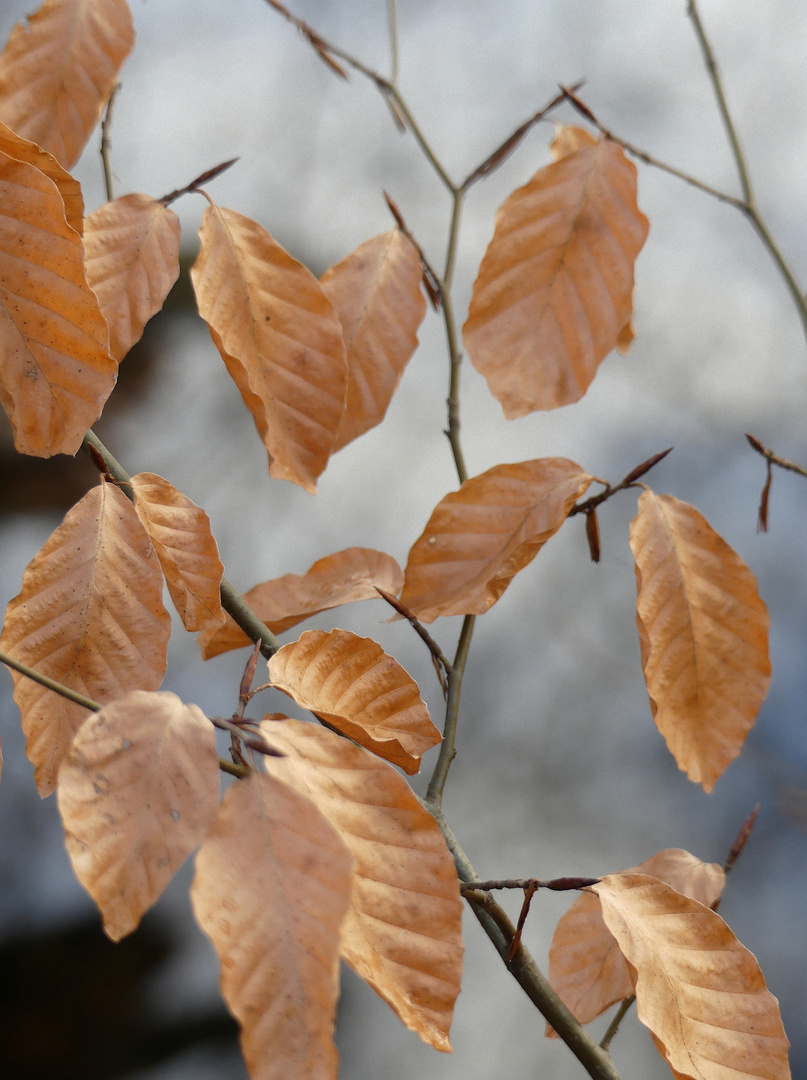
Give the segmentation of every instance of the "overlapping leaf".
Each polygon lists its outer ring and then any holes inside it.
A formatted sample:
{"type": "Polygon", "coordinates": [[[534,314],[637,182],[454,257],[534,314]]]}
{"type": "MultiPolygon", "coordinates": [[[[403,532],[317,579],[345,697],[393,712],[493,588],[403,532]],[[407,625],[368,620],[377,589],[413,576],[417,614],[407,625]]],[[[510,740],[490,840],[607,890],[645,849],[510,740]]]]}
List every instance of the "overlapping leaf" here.
{"type": "Polygon", "coordinates": [[[280,781],[260,773],[230,786],[216,818],[196,858],[196,872],[190,896],[197,921],[211,939],[222,963],[221,987],[226,1003],[241,1025],[241,1044],[251,1080],[336,1080],[337,1056],[332,1037],[337,994],[340,927],[350,906],[353,860],[342,839],[311,802],[280,781]]]}
{"type": "Polygon", "coordinates": [[[465,482],[459,490],[446,496],[434,510],[424,531],[409,553],[401,601],[423,622],[430,622],[439,616],[483,613],[499,599],[516,573],[530,563],[547,540],[559,529],[576,500],[584,493],[593,479],[575,463],[563,458],[546,458],[509,465],[501,465],[465,482]]]}
{"type": "Polygon", "coordinates": [[[321,727],[288,719],[268,718],[261,726],[266,738],[285,755],[267,762],[268,770],[311,799],[339,832],[355,857],[355,878],[352,905],[342,930],[344,958],[422,1039],[441,1050],[450,1050],[448,1035],[462,970],[461,904],[455,867],[435,820],[420,805],[406,781],[385,763],[321,727]]]}
{"type": "Polygon", "coordinates": [[[119,70],[134,44],[134,30],[127,0],[47,0],[25,23],[16,24],[0,57],[0,119],[23,137],[39,144],[68,169],[75,164],[97,122],[115,84],[119,70]]]}
{"type": "Polygon", "coordinates": [[[68,224],[81,236],[84,226],[84,201],[79,183],[58,162],[54,157],[35,143],[22,138],[4,124],[0,123],[0,152],[11,158],[29,163],[37,168],[54,182],[63,200],[65,213],[68,224]]]}
{"type": "MultiPolygon", "coordinates": [[[[315,614],[349,603],[378,598],[377,586],[387,592],[397,596],[403,584],[403,573],[395,560],[384,552],[354,547],[335,553],[315,562],[304,575],[287,574],[254,587],[244,594],[244,599],[274,634],[280,634],[315,614]]],[[[212,627],[198,638],[204,660],[249,644],[250,640],[229,616],[221,628],[212,627]]]]}
{"type": "Polygon", "coordinates": [[[644,492],[639,500],[639,511],[630,528],[630,542],[636,563],[638,628],[644,672],[654,719],[677,763],[693,782],[701,783],[706,791],[711,791],[718,777],[739,753],[768,689],[771,671],[768,650],[768,616],[750,569],[693,507],[670,496],[644,492]]]}
{"type": "MultiPolygon", "coordinates": [[[[157,690],[165,673],[170,618],[162,603],[162,576],[155,551],[130,501],[114,486],[106,483],[94,488],[71,510],[24,572],[21,593],[8,604],[0,648],[21,662],[103,705],[135,689],[157,690]]],[[[56,783],[57,770],[80,726],[88,718],[86,709],[13,672],[15,699],[21,711],[29,758],[35,766],[35,778],[41,796],[49,795],[56,783]]]]}
{"type": "Polygon", "coordinates": [[[638,1018],[649,1028],[675,1074],[697,1080],[721,1080],[735,1076],[758,1080],[789,1080],[788,1047],[776,999],[768,990],[755,957],[743,946],[715,912],[650,876],[628,874],[608,876],[593,888],[601,900],[603,917],[634,973],[638,1018]]]}
{"type": "Polygon", "coordinates": [[[199,844],[218,810],[219,774],[214,727],[196,705],[186,705],[174,694],[133,691],[90,716],[80,728],[58,771],[58,803],[65,829],[67,850],[77,876],[101,910],[106,934],[116,942],[136,928],[144,913],[158,900],[177,868],[199,844]]]}
{"type": "Polygon", "coordinates": [[[142,194],[131,194],[102,206],[87,218],[85,229],[86,267],[87,281],[95,293],[109,328],[111,355],[120,362],[142,335],[145,325],[162,307],[179,274],[180,223],[176,214],[160,202],[142,194]]]}
{"type": "Polygon", "coordinates": [[[581,145],[538,172],[528,184],[512,193],[497,212],[494,235],[480,266],[463,335],[470,360],[485,378],[508,419],[574,402],[584,394],[604,357],[615,347],[631,315],[634,263],[647,235],[648,223],[636,204],[636,169],[617,144],[603,137],[593,145],[581,145]]]}
{"type": "Polygon", "coordinates": [[[427,707],[420,696],[417,685],[404,669],[375,642],[344,630],[305,632],[298,641],[284,646],[269,660],[269,673],[273,685],[361,745],[412,774],[419,771],[421,755],[441,740],[440,734],[430,719],[427,707]]]}
{"type": "Polygon", "coordinates": [[[199,309],[267,448],[270,475],[297,483],[310,492],[316,492],[316,480],[327,464],[346,402],[347,364],[341,324],[315,277],[283,250],[261,226],[238,213],[209,205],[202,220],[200,256],[191,272],[199,309]]]}
{"type": "Polygon", "coordinates": [[[400,230],[396,229],[367,241],[340,263],[328,270],[321,280],[322,289],[333,305],[342,325],[347,352],[348,374],[347,401],[333,448],[337,450],[381,422],[406,366],[418,344],[417,330],[425,315],[426,303],[420,287],[422,272],[419,256],[411,243],[400,230]]]}

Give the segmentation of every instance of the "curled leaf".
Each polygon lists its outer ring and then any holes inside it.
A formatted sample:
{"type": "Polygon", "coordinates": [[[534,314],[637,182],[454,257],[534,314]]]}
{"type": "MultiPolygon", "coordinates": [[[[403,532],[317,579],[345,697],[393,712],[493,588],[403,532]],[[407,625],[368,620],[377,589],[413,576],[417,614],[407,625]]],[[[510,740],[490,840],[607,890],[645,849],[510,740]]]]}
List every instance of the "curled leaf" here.
{"type": "Polygon", "coordinates": [[[37,168],[54,182],[63,200],[67,222],[74,231],[81,236],[84,226],[84,203],[80,185],[58,162],[55,157],[33,142],[22,138],[4,124],[0,122],[0,151],[11,158],[29,163],[37,168]]]}

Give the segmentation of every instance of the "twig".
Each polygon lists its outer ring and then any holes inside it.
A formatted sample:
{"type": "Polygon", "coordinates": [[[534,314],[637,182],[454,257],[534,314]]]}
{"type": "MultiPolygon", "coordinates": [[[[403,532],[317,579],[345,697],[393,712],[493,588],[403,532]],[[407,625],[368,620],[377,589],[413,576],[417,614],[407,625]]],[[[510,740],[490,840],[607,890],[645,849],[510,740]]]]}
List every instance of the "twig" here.
{"type": "Polygon", "coordinates": [[[563,877],[555,879],[543,880],[534,878],[520,879],[494,879],[482,881],[470,881],[461,883],[461,891],[465,894],[473,891],[488,892],[494,890],[516,889],[525,891],[530,890],[545,889],[558,892],[579,890],[591,887],[599,882],[601,878],[577,877],[563,877]]]}
{"type": "Polygon", "coordinates": [[[158,200],[162,205],[166,207],[183,195],[192,193],[197,191],[202,185],[211,181],[219,176],[239,160],[238,157],[228,160],[206,171],[198,176],[189,184],[182,188],[172,191],[158,200]]]}
{"type": "Polygon", "coordinates": [[[391,69],[390,80],[393,85],[397,85],[399,55],[398,49],[397,17],[395,0],[387,0],[387,6],[389,30],[391,59],[391,69]]]}
{"type": "Polygon", "coordinates": [[[637,998],[635,994],[631,994],[623,1000],[599,1044],[602,1049],[607,1051],[624,1017],[637,998]]]}
{"type": "Polygon", "coordinates": [[[569,512],[568,517],[581,513],[588,515],[604,502],[618,492],[636,485],[637,481],[668,455],[674,449],[670,447],[664,451],[657,453],[632,470],[626,477],[615,486],[606,485],[604,490],[581,503],[575,504],[569,512]]]}
{"type": "Polygon", "coordinates": [[[523,930],[529,911],[533,897],[536,891],[536,886],[531,883],[524,889],[524,897],[518,918],[515,933],[508,954],[508,960],[511,961],[521,944],[523,930]]]}
{"type": "Polygon", "coordinates": [[[452,665],[439,646],[422,624],[411,611],[394,596],[376,585],[376,590],[385,601],[396,611],[407,620],[429,649],[432,659],[444,696],[448,695],[448,684],[446,676],[452,672],[452,665]]]}
{"type": "Polygon", "coordinates": [[[426,801],[435,806],[440,806],[450,766],[456,753],[456,739],[462,680],[469,652],[475,621],[475,615],[465,615],[453,663],[448,678],[448,695],[442,741],[437,761],[427,790],[426,801]]]}
{"type": "Polygon", "coordinates": [[[102,162],[107,201],[111,202],[114,198],[114,183],[110,157],[111,142],[110,134],[113,106],[121,86],[121,82],[116,82],[109,96],[101,126],[101,133],[100,154],[102,162]]]}
{"type": "Polygon", "coordinates": [[[753,828],[760,808],[758,803],[750,813],[743,824],[730,850],[723,867],[725,873],[727,874],[732,870],[737,859],[742,852],[753,828]]]}
{"type": "Polygon", "coordinates": [[[768,515],[770,494],[772,482],[772,468],[774,464],[780,467],[794,472],[807,478],[807,469],[778,455],[766,447],[753,435],[746,433],[746,439],[752,447],[766,459],[767,466],[766,479],[761,493],[758,511],[757,532],[766,532],[768,528],[768,515]]]}

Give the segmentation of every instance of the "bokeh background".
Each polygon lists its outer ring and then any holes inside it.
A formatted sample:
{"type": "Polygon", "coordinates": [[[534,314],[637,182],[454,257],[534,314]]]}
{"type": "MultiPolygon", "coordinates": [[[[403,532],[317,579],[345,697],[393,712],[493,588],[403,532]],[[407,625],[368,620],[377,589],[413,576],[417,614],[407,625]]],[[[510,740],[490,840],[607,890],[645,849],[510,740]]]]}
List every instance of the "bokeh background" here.
{"type": "MultiPolygon", "coordinates": [[[[668,176],[641,165],[638,198],[652,228],[637,267],[636,340],[628,358],[610,356],[580,404],[508,423],[469,365],[462,382],[463,440],[471,475],[504,461],[565,455],[613,483],[656,450],[676,448],[648,479],[654,488],[692,502],[753,569],[772,616],[773,685],[742,755],[707,797],[678,771],[651,721],[634,624],[635,584],[626,533],[636,500],[627,492],[601,511],[602,562],[589,563],[582,520],[571,520],[478,625],[465,686],[459,749],[445,798],[448,816],[481,876],[596,875],[633,865],[661,848],[680,846],[720,863],[753,804],[762,804],[757,827],[729,882],[720,912],[760,961],[791,1037],[793,1076],[807,1076],[807,732],[807,481],[779,471],[774,479],[768,535],[756,534],[756,509],[765,469],[742,435],[749,430],[787,457],[806,463],[807,348],[799,319],[768,255],[739,213],[668,176]]],[[[392,223],[380,192],[389,191],[434,263],[441,265],[448,226],[449,197],[409,136],[398,133],[377,90],[358,75],[343,83],[263,0],[201,5],[197,0],[131,0],[138,42],[124,69],[111,132],[117,195],[136,190],[160,197],[228,157],[241,161],[209,188],[215,200],[256,219],[317,274],[392,223]]],[[[457,485],[444,431],[447,364],[441,322],[431,312],[386,423],[333,457],[314,497],[266,475],[266,454],[194,306],[187,279],[204,202],[192,196],[175,205],[183,224],[183,278],[121,370],[120,383],[96,429],[127,470],[160,472],[209,512],[229,578],[244,589],[350,545],[379,547],[403,562],[435,503],[457,485]]],[[[0,1073],[9,1080],[133,1077],[140,1080],[244,1080],[234,1028],[219,1002],[217,961],[192,919],[187,898],[190,863],[130,940],[112,947],[67,862],[55,801],[39,802],[7,676],[0,676],[0,721],[6,761],[0,792],[0,1073]]],[[[739,193],[737,177],[684,2],[626,0],[399,0],[400,87],[451,177],[460,180],[564,83],[587,79],[583,94],[600,119],[621,137],[727,191],[739,193]]],[[[797,275],[807,284],[807,85],[807,8],[790,0],[760,0],[739,10],[730,0],[703,0],[701,12],[718,57],[762,211],[797,275]]],[[[468,913],[465,986],[458,1002],[450,1057],[424,1047],[352,973],[345,971],[338,1034],[344,1078],[578,1077],[583,1071],[561,1044],[544,1040],[542,1022],[468,913]]],[[[84,460],[31,461],[14,455],[6,422],[0,418],[0,604],[18,593],[23,569],[70,506],[96,478],[84,460]]],[[[552,124],[543,124],[466,200],[454,300],[461,321],[499,203],[547,161],[552,124]]],[[[383,0],[297,0],[292,10],[381,72],[389,72],[387,9],[383,0]]],[[[176,626],[165,686],[214,715],[234,709],[243,652],[202,664],[194,641],[176,626]]],[[[414,675],[438,720],[441,702],[428,657],[410,630],[373,602],[306,624],[343,627],[378,638],[414,675]]],[[[626,1080],[670,1075],[638,1021],[629,1016],[611,1048],[626,1080]]],[[[565,898],[537,896],[524,937],[541,965],[565,898]]],[[[105,200],[96,135],[77,167],[89,212],[105,200]]],[[[0,42],[32,6],[29,0],[2,0],[0,42]]],[[[452,649],[460,620],[443,620],[434,631],[452,649]]],[[[289,701],[264,695],[255,706],[287,710],[289,701]]]]}

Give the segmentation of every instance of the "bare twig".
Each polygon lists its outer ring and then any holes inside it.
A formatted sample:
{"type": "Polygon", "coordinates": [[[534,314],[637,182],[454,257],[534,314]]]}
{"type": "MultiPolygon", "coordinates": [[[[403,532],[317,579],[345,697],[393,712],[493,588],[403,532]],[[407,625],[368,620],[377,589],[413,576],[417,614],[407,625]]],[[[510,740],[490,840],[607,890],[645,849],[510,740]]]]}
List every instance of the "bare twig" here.
{"type": "Polygon", "coordinates": [[[475,621],[475,615],[465,615],[453,663],[448,678],[448,693],[442,743],[436,764],[428,787],[426,799],[430,804],[437,806],[441,804],[444,789],[451,763],[456,753],[456,740],[462,680],[469,652],[475,621]]]}
{"type": "Polygon", "coordinates": [[[574,505],[567,516],[571,517],[580,513],[588,515],[604,502],[618,492],[636,485],[638,480],[668,455],[674,449],[670,447],[664,451],[657,453],[635,468],[621,481],[616,486],[606,485],[603,491],[580,503],[574,505]]]}
{"type": "Polygon", "coordinates": [[[618,1009],[599,1044],[602,1049],[607,1051],[624,1017],[637,998],[634,994],[630,994],[627,998],[623,999],[618,1009]]]}
{"type": "Polygon", "coordinates": [[[452,666],[440,647],[412,612],[394,596],[376,585],[376,590],[385,601],[396,611],[407,620],[426,645],[430,652],[437,676],[444,694],[447,698],[448,690],[448,684],[446,676],[451,673],[452,666]]]}
{"type": "Polygon", "coordinates": [[[796,473],[807,478],[807,469],[782,457],[764,446],[761,441],[750,433],[746,433],[746,439],[753,448],[766,459],[767,466],[766,479],[761,495],[758,513],[757,532],[766,532],[768,528],[768,515],[770,494],[772,482],[772,466],[774,465],[796,473]]]}
{"type": "Polygon", "coordinates": [[[524,889],[524,897],[518,918],[515,933],[508,954],[508,960],[511,961],[521,944],[523,930],[529,911],[533,897],[536,891],[536,886],[531,883],[524,889]]]}
{"type": "Polygon", "coordinates": [[[760,807],[758,803],[750,813],[743,824],[730,850],[723,867],[725,873],[728,874],[732,869],[737,859],[742,852],[753,828],[755,824],[760,807]]]}
{"type": "Polygon", "coordinates": [[[114,198],[114,183],[110,157],[111,144],[110,135],[113,107],[116,98],[121,86],[121,82],[116,82],[109,96],[101,126],[100,154],[102,162],[107,201],[111,202],[114,198]]]}
{"type": "Polygon", "coordinates": [[[563,877],[555,879],[543,880],[534,878],[520,879],[494,879],[483,881],[470,881],[461,883],[461,890],[464,894],[474,891],[487,892],[495,890],[506,890],[510,889],[531,890],[545,889],[558,892],[579,890],[591,887],[599,882],[601,878],[579,877],[563,877]]]}
{"type": "Polygon", "coordinates": [[[207,170],[194,179],[191,183],[182,188],[172,191],[158,200],[162,205],[166,207],[183,195],[192,193],[197,191],[202,185],[211,181],[219,176],[239,160],[237,157],[228,160],[212,168],[207,170]]]}

